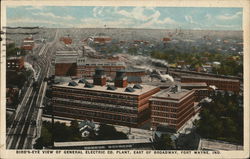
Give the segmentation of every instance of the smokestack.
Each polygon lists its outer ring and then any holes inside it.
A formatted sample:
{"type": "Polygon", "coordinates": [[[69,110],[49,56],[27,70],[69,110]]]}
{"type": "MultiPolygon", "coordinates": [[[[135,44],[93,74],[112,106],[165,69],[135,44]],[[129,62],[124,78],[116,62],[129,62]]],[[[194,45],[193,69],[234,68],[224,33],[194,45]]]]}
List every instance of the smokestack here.
{"type": "Polygon", "coordinates": [[[125,70],[120,70],[116,72],[115,83],[115,87],[119,87],[122,88],[127,87],[128,83],[127,82],[127,77],[125,73],[125,70]]]}
{"type": "Polygon", "coordinates": [[[177,92],[181,92],[181,85],[179,83],[177,86],[177,92]]]}
{"type": "Polygon", "coordinates": [[[96,68],[95,73],[93,77],[94,85],[98,85],[102,86],[106,85],[106,76],[104,72],[104,69],[102,68],[96,68]]]}
{"type": "Polygon", "coordinates": [[[166,74],[169,74],[169,68],[170,67],[166,66],[166,74]]]}

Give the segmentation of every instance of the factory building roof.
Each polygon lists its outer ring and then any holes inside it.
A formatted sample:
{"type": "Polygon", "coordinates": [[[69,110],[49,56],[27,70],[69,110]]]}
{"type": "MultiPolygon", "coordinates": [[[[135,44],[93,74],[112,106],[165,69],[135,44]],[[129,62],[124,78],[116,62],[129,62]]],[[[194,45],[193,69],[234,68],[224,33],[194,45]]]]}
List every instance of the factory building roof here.
{"type": "Polygon", "coordinates": [[[224,81],[235,82],[239,82],[239,80],[233,79],[223,78],[219,78],[207,76],[197,76],[191,75],[193,76],[181,76],[181,78],[197,79],[207,80],[211,80],[224,81]]]}
{"type": "Polygon", "coordinates": [[[193,82],[191,83],[181,83],[181,86],[184,87],[207,87],[207,84],[204,82],[193,82]]]}
{"type": "Polygon", "coordinates": [[[57,50],[56,53],[56,55],[63,55],[61,56],[66,55],[73,55],[78,56],[78,51],[72,50],[57,50]]]}
{"type": "Polygon", "coordinates": [[[56,57],[55,61],[56,65],[58,63],[76,63],[77,59],[77,57],[62,57],[64,58],[60,57],[61,58],[57,57],[56,57]]]}
{"type": "Polygon", "coordinates": [[[143,88],[139,89],[134,89],[134,84],[130,84],[125,88],[118,88],[114,87],[114,83],[107,82],[106,85],[102,86],[98,85],[93,85],[92,82],[94,80],[86,80],[89,81],[84,84],[85,83],[78,83],[79,79],[74,81],[79,84],[75,85],[76,86],[68,86],[69,82],[62,83],[56,84],[53,85],[56,87],[71,88],[75,89],[90,90],[103,92],[110,93],[128,94],[129,95],[140,95],[152,90],[159,87],[147,85],[139,85],[143,88]]]}
{"type": "Polygon", "coordinates": [[[8,57],[7,60],[18,60],[23,58],[20,56],[11,56],[13,57],[8,57]]]}
{"type": "Polygon", "coordinates": [[[141,77],[135,76],[127,76],[127,81],[130,83],[141,83],[142,81],[141,77]]]}
{"type": "Polygon", "coordinates": [[[173,90],[176,88],[171,87],[170,88],[162,90],[161,91],[157,93],[152,96],[153,98],[151,99],[159,101],[164,101],[168,100],[172,102],[174,101],[179,102],[185,98],[190,93],[194,91],[190,90],[183,89],[177,90],[173,90]]]}
{"type": "Polygon", "coordinates": [[[81,66],[125,66],[125,63],[123,62],[110,60],[104,59],[99,60],[101,59],[85,58],[78,58],[77,61],[77,65],[79,66],[83,65],[81,66]]]}
{"type": "Polygon", "coordinates": [[[67,82],[71,81],[71,77],[65,76],[55,76],[54,81],[56,83],[67,82]]]}

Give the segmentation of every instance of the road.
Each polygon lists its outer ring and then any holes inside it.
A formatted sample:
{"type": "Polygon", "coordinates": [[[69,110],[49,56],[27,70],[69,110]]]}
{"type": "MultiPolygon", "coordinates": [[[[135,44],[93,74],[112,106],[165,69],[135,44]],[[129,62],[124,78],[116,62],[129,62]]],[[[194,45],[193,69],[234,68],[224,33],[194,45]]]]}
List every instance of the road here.
{"type": "Polygon", "coordinates": [[[7,129],[7,139],[6,141],[7,149],[31,149],[35,139],[38,137],[41,131],[41,123],[42,109],[40,109],[46,89],[48,83],[43,78],[50,76],[51,61],[51,57],[55,50],[54,45],[58,40],[58,32],[57,30],[53,41],[45,44],[41,49],[38,55],[39,59],[36,64],[40,69],[37,80],[37,86],[35,87],[30,86],[27,91],[23,99],[15,113],[14,121],[10,125],[7,129]]]}

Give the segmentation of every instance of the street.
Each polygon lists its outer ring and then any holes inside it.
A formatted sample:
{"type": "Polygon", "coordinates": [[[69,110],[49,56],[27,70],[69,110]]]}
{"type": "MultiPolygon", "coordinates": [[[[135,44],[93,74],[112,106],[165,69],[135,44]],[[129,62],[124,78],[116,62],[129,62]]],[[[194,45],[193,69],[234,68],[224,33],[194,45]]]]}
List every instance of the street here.
{"type": "MultiPolygon", "coordinates": [[[[46,89],[48,83],[44,79],[45,77],[49,77],[50,73],[51,63],[51,57],[55,50],[52,46],[58,41],[58,36],[57,31],[55,37],[53,41],[45,44],[41,49],[38,54],[39,60],[38,59],[35,67],[40,68],[38,74],[37,83],[37,87],[34,87],[30,84],[22,101],[16,110],[14,114],[14,120],[7,129],[7,139],[6,141],[7,149],[28,149],[32,148],[33,140],[37,138],[40,134],[41,124],[42,109],[40,109],[46,89]]],[[[32,83],[36,81],[30,82],[32,83]]]]}

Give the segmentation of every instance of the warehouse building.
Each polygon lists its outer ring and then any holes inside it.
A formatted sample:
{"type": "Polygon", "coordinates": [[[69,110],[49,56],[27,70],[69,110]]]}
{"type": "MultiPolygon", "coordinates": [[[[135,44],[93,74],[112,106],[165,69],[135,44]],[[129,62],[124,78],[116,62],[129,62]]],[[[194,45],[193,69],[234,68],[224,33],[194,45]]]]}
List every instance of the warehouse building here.
{"type": "Polygon", "coordinates": [[[92,78],[95,72],[95,69],[99,67],[101,67],[103,68],[106,75],[110,77],[115,77],[115,75],[118,70],[125,69],[125,63],[116,60],[102,59],[84,58],[78,58],[77,61],[77,77],[92,78]]]}
{"type": "Polygon", "coordinates": [[[29,37],[28,37],[24,39],[23,39],[21,48],[26,51],[32,51],[34,47],[34,43],[35,44],[32,36],[31,36],[29,37]]]}
{"type": "Polygon", "coordinates": [[[195,102],[199,102],[203,99],[209,96],[211,91],[211,90],[205,82],[193,82],[191,83],[181,83],[181,88],[189,90],[194,90],[195,92],[195,102]]]}
{"type": "Polygon", "coordinates": [[[70,35],[62,37],[61,36],[60,41],[61,41],[65,44],[67,45],[72,44],[72,39],[68,36],[70,35]]]}
{"type": "Polygon", "coordinates": [[[150,120],[150,112],[149,100],[153,94],[157,93],[160,89],[154,86],[134,84],[128,84],[126,75],[124,71],[117,71],[114,81],[114,83],[107,83],[106,78],[105,72],[103,68],[97,68],[93,77],[93,82],[85,79],[76,80],[71,82],[53,85],[52,90],[52,100],[54,111],[54,115],[64,117],[68,117],[78,119],[85,119],[92,120],[105,123],[121,125],[132,127],[138,127],[146,122],[150,120]]]}
{"type": "Polygon", "coordinates": [[[8,57],[6,61],[7,69],[10,70],[20,70],[24,68],[24,58],[22,57],[9,57],[9,59],[8,57]]]}
{"type": "Polygon", "coordinates": [[[152,111],[151,118],[152,127],[155,128],[158,126],[166,125],[165,126],[174,130],[177,131],[189,120],[199,111],[198,103],[195,103],[195,91],[193,90],[189,90],[181,89],[181,87],[176,85],[161,91],[152,96],[151,100],[150,98],[150,103],[152,111]]]}
{"type": "Polygon", "coordinates": [[[184,83],[200,82],[204,82],[208,85],[216,86],[219,90],[230,91],[231,91],[238,94],[240,90],[240,82],[239,80],[223,78],[206,77],[202,76],[181,76],[181,82],[184,83]]]}
{"type": "Polygon", "coordinates": [[[76,66],[78,55],[79,57],[79,52],[72,50],[57,50],[54,57],[55,61],[55,76],[76,76],[77,74],[76,70],[77,68],[77,64],[76,66]]]}

